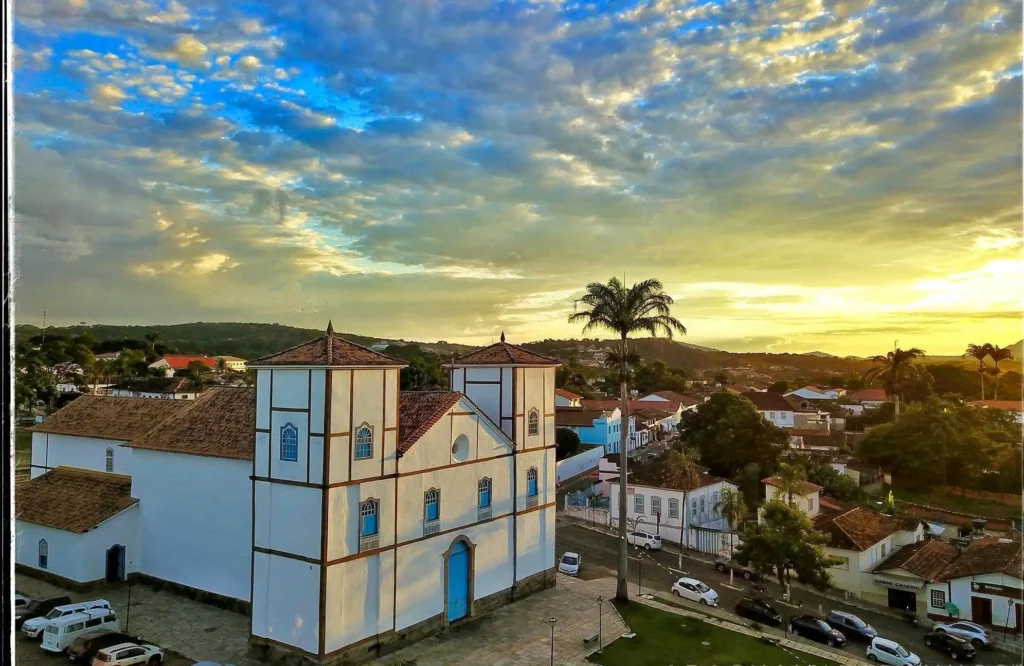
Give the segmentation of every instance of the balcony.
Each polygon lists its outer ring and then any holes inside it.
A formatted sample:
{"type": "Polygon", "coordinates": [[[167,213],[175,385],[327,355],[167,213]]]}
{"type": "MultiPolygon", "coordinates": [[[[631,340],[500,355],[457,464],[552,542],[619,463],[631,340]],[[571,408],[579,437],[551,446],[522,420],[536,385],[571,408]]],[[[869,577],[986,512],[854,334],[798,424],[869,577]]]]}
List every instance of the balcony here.
{"type": "Polygon", "coordinates": [[[438,533],[440,530],[440,523],[438,518],[434,520],[425,520],[423,526],[423,535],[426,536],[432,535],[438,533]]]}
{"type": "Polygon", "coordinates": [[[492,506],[487,506],[485,507],[478,507],[478,521],[487,520],[492,517],[492,506]]]}
{"type": "Polygon", "coordinates": [[[532,508],[538,506],[538,498],[537,494],[532,496],[528,496],[526,500],[526,508],[532,508]]]}
{"type": "Polygon", "coordinates": [[[359,548],[359,552],[364,552],[377,549],[379,546],[379,535],[360,536],[359,548]]]}

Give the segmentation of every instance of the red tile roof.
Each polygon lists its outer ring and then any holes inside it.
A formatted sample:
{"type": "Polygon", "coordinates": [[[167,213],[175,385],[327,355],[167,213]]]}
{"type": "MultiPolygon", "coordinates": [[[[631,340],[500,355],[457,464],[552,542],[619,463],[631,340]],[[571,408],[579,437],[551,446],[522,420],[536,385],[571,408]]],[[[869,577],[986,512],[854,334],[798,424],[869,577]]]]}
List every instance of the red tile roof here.
{"type": "Polygon", "coordinates": [[[580,407],[556,406],[555,411],[555,421],[556,427],[592,427],[594,419],[599,419],[611,412],[607,410],[580,407]]]}
{"type": "Polygon", "coordinates": [[[189,392],[195,392],[199,389],[192,387],[191,383],[186,377],[147,377],[143,378],[134,378],[121,380],[112,387],[115,389],[148,393],[158,393],[169,394],[189,392]]]}
{"type": "Polygon", "coordinates": [[[888,536],[904,528],[899,520],[859,507],[857,507],[843,513],[818,516],[814,522],[815,528],[829,535],[829,547],[848,550],[865,551],[888,536]]]}
{"type": "Polygon", "coordinates": [[[783,396],[777,393],[767,392],[748,392],[739,393],[743,397],[749,400],[760,411],[773,411],[792,412],[794,408],[783,396]]]}
{"type": "Polygon", "coordinates": [[[160,359],[167,362],[173,370],[187,370],[191,362],[200,362],[211,368],[216,367],[216,359],[212,357],[197,355],[168,355],[160,359]]]}
{"type": "Polygon", "coordinates": [[[83,395],[65,406],[42,422],[27,429],[36,432],[127,441],[147,432],[176,414],[188,409],[192,402],[181,400],[170,400],[147,398],[132,398],[83,395]]]}
{"type": "Polygon", "coordinates": [[[515,345],[505,342],[502,334],[502,341],[474,351],[455,359],[453,365],[523,365],[546,366],[558,366],[562,363],[557,359],[545,356],[515,345]]]}
{"type": "MultiPolygon", "coordinates": [[[[630,400],[628,402],[630,413],[634,413],[639,410],[664,412],[666,415],[674,413],[679,410],[679,403],[630,400]]],[[[586,408],[597,409],[611,410],[620,408],[621,402],[617,399],[598,400],[582,399],[581,406],[586,408]]]]}
{"type": "Polygon", "coordinates": [[[848,393],[844,396],[847,401],[870,401],[885,402],[889,399],[884,388],[868,388],[848,393]]]}
{"type": "Polygon", "coordinates": [[[984,408],[999,409],[1020,412],[1024,412],[1024,401],[1014,400],[977,400],[970,403],[973,406],[984,408]]]}
{"type": "Polygon", "coordinates": [[[94,528],[106,520],[138,503],[137,499],[131,497],[131,476],[60,466],[18,486],[15,496],[16,503],[15,516],[18,520],[75,533],[82,533],[94,528]]]}
{"type": "Polygon", "coordinates": [[[254,455],[255,390],[250,388],[214,388],[201,395],[194,401],[183,402],[187,407],[163,422],[157,427],[129,441],[125,446],[135,448],[240,460],[252,460],[254,455]]]}
{"type": "Polygon", "coordinates": [[[579,395],[565,389],[560,388],[556,388],[554,392],[557,395],[570,400],[579,400],[582,396],[579,395]]]}
{"type": "Polygon", "coordinates": [[[979,575],[1000,573],[1024,580],[1024,560],[1022,560],[1022,545],[1020,541],[1010,543],[971,543],[966,552],[957,556],[941,574],[939,580],[946,580],[979,575]]]}
{"type": "Polygon", "coordinates": [[[665,460],[656,460],[635,465],[627,466],[627,484],[683,491],[689,491],[721,482],[732,483],[725,479],[708,474],[702,467],[699,477],[695,483],[686,484],[677,482],[672,476],[670,467],[665,460]]]}
{"type": "Polygon", "coordinates": [[[326,335],[277,353],[259,358],[249,362],[247,367],[280,366],[379,367],[407,367],[406,363],[344,339],[334,335],[333,330],[330,326],[326,335]]]}
{"type": "Polygon", "coordinates": [[[399,432],[397,449],[401,453],[405,453],[435,424],[453,407],[464,397],[463,393],[451,391],[405,391],[400,393],[399,412],[399,432]]]}
{"type": "MultiPolygon", "coordinates": [[[[803,480],[802,485],[804,492],[809,493],[819,492],[822,490],[822,486],[803,480]]],[[[781,486],[780,482],[777,477],[774,476],[762,479],[762,483],[769,486],[777,488],[781,486]]]]}
{"type": "Polygon", "coordinates": [[[918,577],[930,582],[934,581],[956,556],[957,548],[936,539],[926,539],[897,549],[892,555],[875,567],[874,572],[892,571],[901,569],[918,577]]]}

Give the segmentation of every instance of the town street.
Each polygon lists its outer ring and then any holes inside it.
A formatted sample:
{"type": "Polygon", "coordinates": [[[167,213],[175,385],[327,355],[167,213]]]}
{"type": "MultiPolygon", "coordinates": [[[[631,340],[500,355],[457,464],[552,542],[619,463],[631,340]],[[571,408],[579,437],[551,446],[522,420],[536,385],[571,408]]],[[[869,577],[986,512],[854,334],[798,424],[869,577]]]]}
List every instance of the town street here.
{"type": "MultiPolygon", "coordinates": [[[[738,576],[734,578],[734,586],[745,589],[735,590],[728,588],[729,576],[716,571],[712,565],[684,556],[682,567],[685,574],[675,573],[678,566],[678,554],[674,552],[658,551],[643,554],[640,562],[635,558],[637,552],[631,549],[629,576],[631,583],[630,593],[635,594],[639,574],[644,587],[668,591],[673,583],[683,574],[701,580],[718,592],[720,608],[730,612],[745,594],[748,583],[738,576]]],[[[793,602],[802,604],[800,609],[774,601],[770,602],[780,610],[787,621],[790,616],[806,613],[822,616],[832,610],[843,610],[855,614],[876,628],[881,636],[898,641],[907,649],[920,656],[924,665],[931,666],[952,663],[944,654],[923,645],[924,628],[912,626],[906,621],[831,600],[801,589],[793,589],[793,602]]],[[[557,557],[567,550],[581,555],[583,566],[582,577],[587,578],[614,574],[617,564],[617,543],[614,537],[581,527],[568,520],[559,519],[556,532],[557,557]]],[[[974,664],[1001,664],[1020,663],[1020,658],[998,650],[978,651],[974,664]]],[[[865,659],[866,644],[851,642],[846,645],[846,651],[865,659]]],[[[777,584],[769,581],[775,601],[781,596],[781,590],[777,584]]]]}

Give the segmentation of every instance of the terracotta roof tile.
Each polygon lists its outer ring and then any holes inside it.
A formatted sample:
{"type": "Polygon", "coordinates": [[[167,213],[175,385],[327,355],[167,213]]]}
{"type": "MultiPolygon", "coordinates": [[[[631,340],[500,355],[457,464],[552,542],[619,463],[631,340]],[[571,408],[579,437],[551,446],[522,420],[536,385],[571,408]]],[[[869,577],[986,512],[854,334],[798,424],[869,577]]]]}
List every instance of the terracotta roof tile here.
{"type": "Polygon", "coordinates": [[[877,401],[884,402],[889,399],[884,388],[868,388],[848,393],[844,396],[846,401],[851,401],[855,402],[862,401],[877,401]]]}
{"type": "MultiPolygon", "coordinates": [[[[803,480],[802,485],[804,492],[810,493],[819,492],[823,489],[822,486],[803,480]]],[[[762,479],[762,483],[769,486],[779,488],[781,484],[777,477],[774,476],[762,479]]]]}
{"type": "Polygon", "coordinates": [[[1024,580],[1024,560],[1022,560],[1022,545],[1020,541],[1009,543],[971,543],[966,552],[955,557],[947,568],[942,571],[939,580],[947,580],[977,575],[1001,573],[1024,580]]]}
{"type": "Polygon", "coordinates": [[[16,519],[74,533],[83,533],[97,526],[106,520],[138,503],[137,499],[131,497],[131,476],[107,473],[61,466],[18,486],[15,496],[16,504],[16,519]]]}
{"type": "Polygon", "coordinates": [[[247,367],[280,366],[313,366],[346,367],[378,366],[385,367],[406,367],[406,363],[344,339],[330,333],[326,335],[277,353],[262,357],[249,362],[247,367]]]}
{"type": "Polygon", "coordinates": [[[42,422],[27,430],[38,432],[128,441],[148,431],[158,424],[187,409],[193,403],[182,400],[165,400],[149,398],[130,398],[83,395],[70,403],[42,422]]]}
{"type": "Polygon", "coordinates": [[[556,395],[572,400],[579,400],[582,396],[579,395],[565,389],[557,388],[554,391],[556,395]]]}
{"type": "Polygon", "coordinates": [[[521,365],[558,366],[562,363],[557,359],[545,356],[506,342],[502,341],[474,351],[455,359],[453,365],[521,365]]]}
{"type": "Polygon", "coordinates": [[[593,421],[610,413],[606,410],[581,407],[574,407],[556,406],[555,411],[555,421],[556,427],[566,427],[570,426],[583,427],[590,427],[594,425],[593,421]]]}
{"type": "Polygon", "coordinates": [[[406,452],[435,424],[454,406],[464,397],[462,393],[451,391],[406,391],[400,393],[398,450],[401,454],[406,452]]]}
{"type": "Polygon", "coordinates": [[[747,399],[754,404],[757,409],[761,411],[793,411],[793,406],[781,395],[777,393],[765,392],[747,392],[740,393],[741,396],[747,399]]]}
{"type": "Polygon", "coordinates": [[[240,460],[252,460],[254,455],[255,389],[247,388],[216,388],[208,390],[194,401],[182,402],[189,407],[179,412],[156,427],[126,443],[128,447],[240,460]]]}
{"type": "Polygon", "coordinates": [[[627,467],[628,483],[644,486],[684,491],[690,491],[724,481],[728,483],[728,480],[708,474],[704,469],[698,482],[694,484],[686,484],[676,483],[671,477],[670,468],[666,460],[655,460],[627,467]]]}
{"type": "MultiPolygon", "coordinates": [[[[679,410],[679,403],[671,402],[658,402],[634,400],[628,401],[630,413],[632,414],[639,410],[655,411],[663,413],[667,415],[674,413],[679,410]]],[[[621,402],[617,399],[595,400],[585,399],[581,401],[581,406],[586,408],[597,409],[612,410],[620,408],[621,402]]]]}
{"type": "Polygon", "coordinates": [[[891,571],[901,569],[930,582],[936,580],[941,572],[945,569],[957,554],[957,549],[953,546],[934,539],[927,539],[907,545],[895,551],[892,555],[875,567],[874,572],[891,571]]]}
{"type": "Polygon", "coordinates": [[[978,400],[970,402],[970,404],[977,407],[1007,410],[1011,411],[1024,412],[1024,401],[1016,400],[978,400]]]}
{"type": "Polygon", "coordinates": [[[843,513],[818,516],[814,522],[815,528],[828,534],[830,547],[848,550],[864,551],[885,538],[901,529],[901,522],[879,513],[857,507],[843,513]]]}
{"type": "Polygon", "coordinates": [[[186,370],[191,362],[200,362],[211,368],[216,367],[216,360],[212,357],[197,355],[167,355],[157,361],[162,360],[167,362],[173,370],[186,370]]]}

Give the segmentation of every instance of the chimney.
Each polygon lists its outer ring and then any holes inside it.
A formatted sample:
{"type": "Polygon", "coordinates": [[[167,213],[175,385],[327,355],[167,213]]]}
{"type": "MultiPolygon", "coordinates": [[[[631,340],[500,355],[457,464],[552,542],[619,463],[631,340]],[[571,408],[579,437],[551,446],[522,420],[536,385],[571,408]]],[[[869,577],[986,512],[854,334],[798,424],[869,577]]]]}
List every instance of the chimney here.
{"type": "Polygon", "coordinates": [[[986,519],[980,518],[973,518],[972,523],[973,531],[975,536],[978,537],[984,536],[985,530],[987,523],[986,519]]]}
{"type": "Polygon", "coordinates": [[[957,550],[961,554],[965,554],[970,546],[971,541],[971,537],[958,537],[956,541],[957,550]]]}

